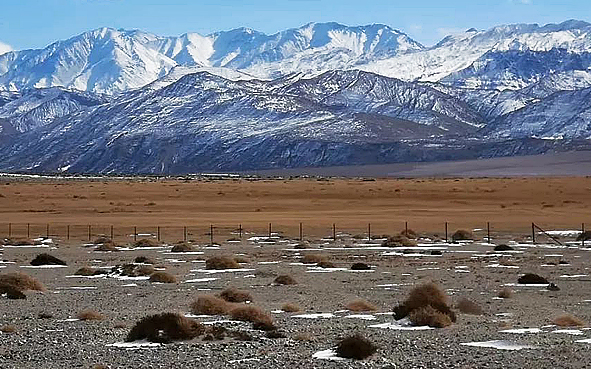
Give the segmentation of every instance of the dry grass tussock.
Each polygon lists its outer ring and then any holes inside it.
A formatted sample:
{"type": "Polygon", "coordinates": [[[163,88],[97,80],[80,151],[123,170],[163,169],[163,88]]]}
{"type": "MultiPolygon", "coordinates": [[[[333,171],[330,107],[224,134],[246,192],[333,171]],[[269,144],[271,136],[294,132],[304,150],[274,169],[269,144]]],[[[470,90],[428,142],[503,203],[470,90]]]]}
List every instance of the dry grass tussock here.
{"type": "Polygon", "coordinates": [[[190,340],[204,333],[205,329],[203,325],[193,320],[176,313],[164,313],[162,314],[150,315],[138,321],[128,334],[125,340],[128,342],[145,339],[151,342],[164,343],[168,343],[176,341],[190,340]]]}
{"type": "Polygon", "coordinates": [[[144,276],[148,276],[154,273],[154,267],[150,265],[123,264],[125,265],[122,265],[115,266],[111,269],[111,273],[118,274],[124,276],[135,277],[144,276]]]}
{"type": "Polygon", "coordinates": [[[335,268],[336,266],[335,264],[329,261],[322,261],[318,263],[317,262],[317,266],[321,268],[335,268]]]}
{"type": "Polygon", "coordinates": [[[394,235],[396,236],[389,237],[382,242],[382,246],[385,247],[410,247],[417,246],[417,242],[414,240],[407,237],[403,235],[394,235]]]}
{"type": "Polygon", "coordinates": [[[77,314],[76,318],[81,320],[84,321],[91,321],[104,320],[105,316],[98,312],[91,310],[86,310],[77,314]]]}
{"type": "Polygon", "coordinates": [[[250,262],[247,258],[241,255],[236,255],[238,256],[234,256],[234,259],[237,263],[242,264],[246,264],[250,262]]]}
{"type": "Polygon", "coordinates": [[[253,328],[261,330],[272,330],[276,329],[272,317],[260,309],[256,307],[252,306],[238,306],[233,308],[230,312],[231,317],[236,320],[245,321],[253,323],[253,328]]]}
{"type": "Polygon", "coordinates": [[[219,257],[213,257],[206,260],[206,269],[222,270],[225,269],[238,269],[242,267],[237,263],[235,259],[230,257],[224,256],[219,257]]]}
{"type": "Polygon", "coordinates": [[[17,332],[17,328],[13,325],[5,325],[1,327],[0,328],[0,332],[7,333],[15,333],[17,332]]]}
{"type": "Polygon", "coordinates": [[[234,303],[240,303],[248,301],[253,301],[251,294],[245,291],[239,290],[233,287],[229,287],[220,293],[220,297],[226,301],[234,303]]]}
{"type": "Polygon", "coordinates": [[[172,247],[171,252],[175,253],[190,252],[194,251],[194,250],[193,246],[186,242],[179,242],[172,247]]]}
{"type": "Polygon", "coordinates": [[[498,297],[505,299],[507,299],[513,297],[513,290],[510,289],[506,287],[502,289],[501,289],[498,294],[498,297]]]}
{"type": "Polygon", "coordinates": [[[484,312],[482,308],[476,303],[475,302],[464,297],[463,297],[461,298],[460,298],[456,305],[456,308],[461,312],[465,314],[476,315],[482,315],[484,312]]]}
{"type": "Polygon", "coordinates": [[[435,309],[432,306],[428,305],[423,307],[416,309],[410,312],[408,316],[409,320],[416,326],[427,326],[437,328],[443,328],[451,325],[452,321],[449,315],[443,313],[435,309]]]}
{"type": "Polygon", "coordinates": [[[97,245],[94,250],[96,251],[109,252],[117,252],[119,251],[118,247],[115,243],[109,242],[111,243],[102,243],[97,245]]]}
{"type": "MultiPolygon", "coordinates": [[[[432,309],[425,309],[420,315],[416,317],[417,319],[426,314],[435,311],[447,316],[451,322],[456,322],[456,315],[451,309],[448,302],[448,298],[442,290],[433,282],[430,282],[413,288],[410,292],[409,295],[405,301],[394,308],[395,318],[400,319],[410,315],[413,311],[429,307],[432,309]]],[[[441,319],[437,315],[434,319],[435,321],[441,319]]],[[[439,324],[433,327],[438,327],[441,325],[439,324]]]]}
{"type": "Polygon", "coordinates": [[[355,334],[357,335],[350,336],[340,341],[337,346],[336,351],[337,355],[340,357],[358,360],[362,360],[374,354],[377,350],[377,346],[359,334],[355,334]]]}
{"type": "Polygon", "coordinates": [[[325,255],[317,254],[307,254],[302,257],[301,262],[305,264],[316,264],[329,261],[328,260],[328,259],[325,255]]]}
{"type": "Polygon", "coordinates": [[[144,256],[139,256],[134,259],[134,263],[149,264],[156,264],[154,260],[148,257],[144,256]]]}
{"type": "Polygon", "coordinates": [[[158,271],[151,274],[149,280],[150,282],[165,283],[177,283],[177,279],[175,276],[163,271],[158,271]]]}
{"type": "Polygon", "coordinates": [[[460,229],[453,233],[451,237],[453,242],[455,242],[463,240],[474,240],[475,238],[473,233],[469,231],[460,229]]]}
{"type": "Polygon", "coordinates": [[[41,283],[32,277],[26,274],[19,272],[15,272],[17,273],[0,274],[0,286],[12,286],[21,291],[32,290],[44,292],[47,289],[41,283]]]}
{"type": "Polygon", "coordinates": [[[197,299],[190,304],[190,312],[193,314],[198,315],[202,314],[207,315],[226,315],[231,309],[234,306],[223,299],[222,299],[212,295],[199,295],[197,299]]]}
{"type": "Polygon", "coordinates": [[[375,311],[377,310],[376,306],[362,299],[357,299],[350,302],[345,305],[346,309],[355,312],[375,311]]]}
{"type": "Polygon", "coordinates": [[[68,265],[64,261],[52,255],[45,253],[43,253],[38,255],[29,263],[33,266],[52,265],[68,265]]]}
{"type": "Polygon", "coordinates": [[[583,326],[586,324],[581,319],[569,314],[564,314],[554,318],[552,321],[554,324],[560,327],[574,327],[583,326]]]}
{"type": "Polygon", "coordinates": [[[139,239],[132,244],[132,246],[137,248],[148,247],[158,247],[162,245],[157,241],[152,239],[139,239]]]}
{"type": "Polygon", "coordinates": [[[293,285],[297,284],[297,282],[292,276],[288,275],[279,275],[281,276],[277,276],[274,281],[275,284],[286,285],[293,285]]]}
{"type": "Polygon", "coordinates": [[[418,233],[411,229],[405,229],[400,232],[400,235],[404,236],[410,239],[417,239],[418,237],[418,233]]]}
{"type": "Polygon", "coordinates": [[[297,312],[301,311],[301,309],[298,305],[291,303],[284,303],[286,304],[282,305],[281,310],[285,312],[297,312]]]}
{"type": "Polygon", "coordinates": [[[86,266],[78,269],[74,274],[74,275],[85,276],[92,276],[106,274],[107,272],[106,270],[91,268],[93,267],[86,267],[86,266]]]}

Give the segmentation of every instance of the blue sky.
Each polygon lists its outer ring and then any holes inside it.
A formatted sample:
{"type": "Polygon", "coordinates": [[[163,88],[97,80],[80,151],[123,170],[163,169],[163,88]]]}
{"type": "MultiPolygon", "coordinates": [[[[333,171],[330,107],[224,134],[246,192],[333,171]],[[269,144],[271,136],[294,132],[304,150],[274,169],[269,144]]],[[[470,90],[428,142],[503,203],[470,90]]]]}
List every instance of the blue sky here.
{"type": "Polygon", "coordinates": [[[88,30],[105,26],[117,28],[140,29],[162,35],[178,35],[188,32],[198,32],[203,34],[244,26],[268,33],[299,26],[309,22],[335,21],[350,25],[382,23],[401,30],[428,47],[450,33],[471,28],[486,29],[495,25],[511,23],[555,23],[570,19],[591,20],[591,4],[586,0],[403,0],[159,0],[5,0],[0,8],[0,42],[9,45],[15,49],[40,48],[60,39],[65,39],[88,30]]]}

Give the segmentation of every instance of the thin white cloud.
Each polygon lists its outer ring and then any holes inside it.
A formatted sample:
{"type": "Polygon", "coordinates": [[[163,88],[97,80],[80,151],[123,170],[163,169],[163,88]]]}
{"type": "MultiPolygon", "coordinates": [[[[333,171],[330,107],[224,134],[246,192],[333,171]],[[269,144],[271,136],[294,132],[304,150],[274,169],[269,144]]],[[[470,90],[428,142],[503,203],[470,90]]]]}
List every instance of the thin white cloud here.
{"type": "Polygon", "coordinates": [[[437,33],[442,37],[446,36],[459,34],[464,32],[467,30],[463,29],[450,27],[443,27],[437,29],[437,33]]]}
{"type": "Polygon", "coordinates": [[[13,48],[9,45],[2,42],[0,42],[0,55],[4,54],[5,53],[13,50],[13,48]]]}
{"type": "Polygon", "coordinates": [[[508,2],[512,4],[517,4],[530,5],[534,2],[531,0],[508,0],[508,2]]]}

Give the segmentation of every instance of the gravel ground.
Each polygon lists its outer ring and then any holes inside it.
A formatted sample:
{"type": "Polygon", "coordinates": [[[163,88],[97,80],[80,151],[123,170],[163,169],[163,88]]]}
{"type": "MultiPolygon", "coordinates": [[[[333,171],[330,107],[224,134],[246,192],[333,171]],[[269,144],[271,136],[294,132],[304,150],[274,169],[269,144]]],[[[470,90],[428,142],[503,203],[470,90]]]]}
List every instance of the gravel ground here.
{"type": "MultiPolygon", "coordinates": [[[[169,248],[132,250],[108,253],[95,252],[81,244],[61,244],[57,241],[48,248],[2,248],[2,259],[11,263],[0,264],[0,272],[24,271],[47,285],[47,293],[27,292],[27,300],[10,300],[0,296],[0,326],[13,325],[17,333],[0,333],[0,368],[91,368],[98,364],[113,368],[199,368],[203,367],[254,368],[316,367],[337,368],[361,367],[374,368],[584,368],[591,361],[590,344],[575,341],[591,338],[591,330],[580,328],[579,334],[553,333],[552,318],[568,312],[587,322],[591,321],[591,297],[588,261],[591,251],[576,246],[557,248],[547,245],[515,245],[516,252],[494,254],[491,245],[480,243],[442,246],[443,256],[434,256],[422,249],[403,255],[395,249],[385,250],[368,245],[347,238],[335,244],[319,240],[311,243],[312,250],[295,250],[287,239],[272,243],[241,242],[224,244],[219,248],[198,247],[203,254],[169,254],[169,248]],[[271,312],[288,302],[301,305],[302,313],[271,313],[287,339],[268,339],[245,323],[216,323],[229,328],[246,330],[254,337],[253,341],[226,340],[207,342],[198,339],[155,347],[131,349],[107,346],[122,341],[136,321],[149,314],[164,312],[189,313],[189,303],[200,294],[214,294],[229,286],[247,290],[253,295],[253,304],[271,312]],[[459,314],[457,322],[449,328],[416,331],[375,328],[370,325],[393,322],[392,315],[372,313],[374,320],[345,317],[353,313],[344,310],[344,304],[357,298],[367,299],[378,307],[378,313],[387,313],[406,297],[412,287],[432,279],[448,292],[452,301],[466,297],[478,303],[486,313],[480,316],[459,314]],[[148,256],[180,280],[178,284],[152,284],[145,280],[119,280],[115,278],[67,278],[82,266],[108,267],[130,262],[138,255],[148,256]],[[339,339],[357,331],[379,346],[377,353],[363,361],[313,359],[313,353],[334,348],[339,339]],[[194,270],[204,269],[203,260],[211,256],[243,254],[250,261],[242,268],[255,270],[210,274],[194,270]],[[496,299],[499,290],[526,272],[538,273],[559,285],[561,291],[551,292],[542,287],[510,286],[515,292],[511,299],[496,299]],[[307,253],[319,253],[327,256],[337,267],[349,269],[352,263],[361,261],[372,266],[373,272],[353,272],[346,270],[322,272],[299,263],[299,257],[307,253]],[[37,253],[48,252],[66,261],[66,268],[25,268],[37,253]],[[461,343],[506,340],[535,347],[516,351],[466,346],[461,343]],[[80,311],[94,309],[108,317],[101,321],[71,321],[80,311]],[[293,286],[273,286],[274,276],[289,273],[300,283],[293,286]],[[335,317],[319,319],[294,318],[303,313],[332,313],[335,317]],[[542,328],[540,333],[512,333],[500,332],[512,328],[542,328]],[[186,283],[187,279],[218,278],[214,281],[186,283]],[[50,313],[53,318],[41,319],[39,313],[50,313]],[[568,261],[568,265],[558,265],[559,260],[568,261]]],[[[213,316],[197,320],[205,322],[225,319],[213,316]]]]}

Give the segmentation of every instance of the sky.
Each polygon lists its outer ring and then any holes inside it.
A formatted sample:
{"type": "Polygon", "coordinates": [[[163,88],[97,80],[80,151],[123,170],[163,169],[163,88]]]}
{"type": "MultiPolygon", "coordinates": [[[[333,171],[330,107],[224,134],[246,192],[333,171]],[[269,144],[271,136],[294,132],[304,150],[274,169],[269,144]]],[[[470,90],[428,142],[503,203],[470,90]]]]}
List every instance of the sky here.
{"type": "Polygon", "coordinates": [[[104,27],[138,29],[165,36],[176,36],[189,32],[197,32],[203,34],[240,27],[248,27],[270,34],[289,28],[297,27],[310,22],[323,22],[334,21],[348,25],[359,25],[382,23],[405,32],[411,37],[427,46],[432,46],[446,35],[472,28],[487,29],[500,24],[521,23],[557,23],[570,19],[591,21],[591,5],[588,0],[408,0],[401,1],[390,0],[3,0],[0,9],[0,54],[10,49],[19,50],[33,48],[42,48],[55,41],[65,39],[89,30],[104,27]]]}

